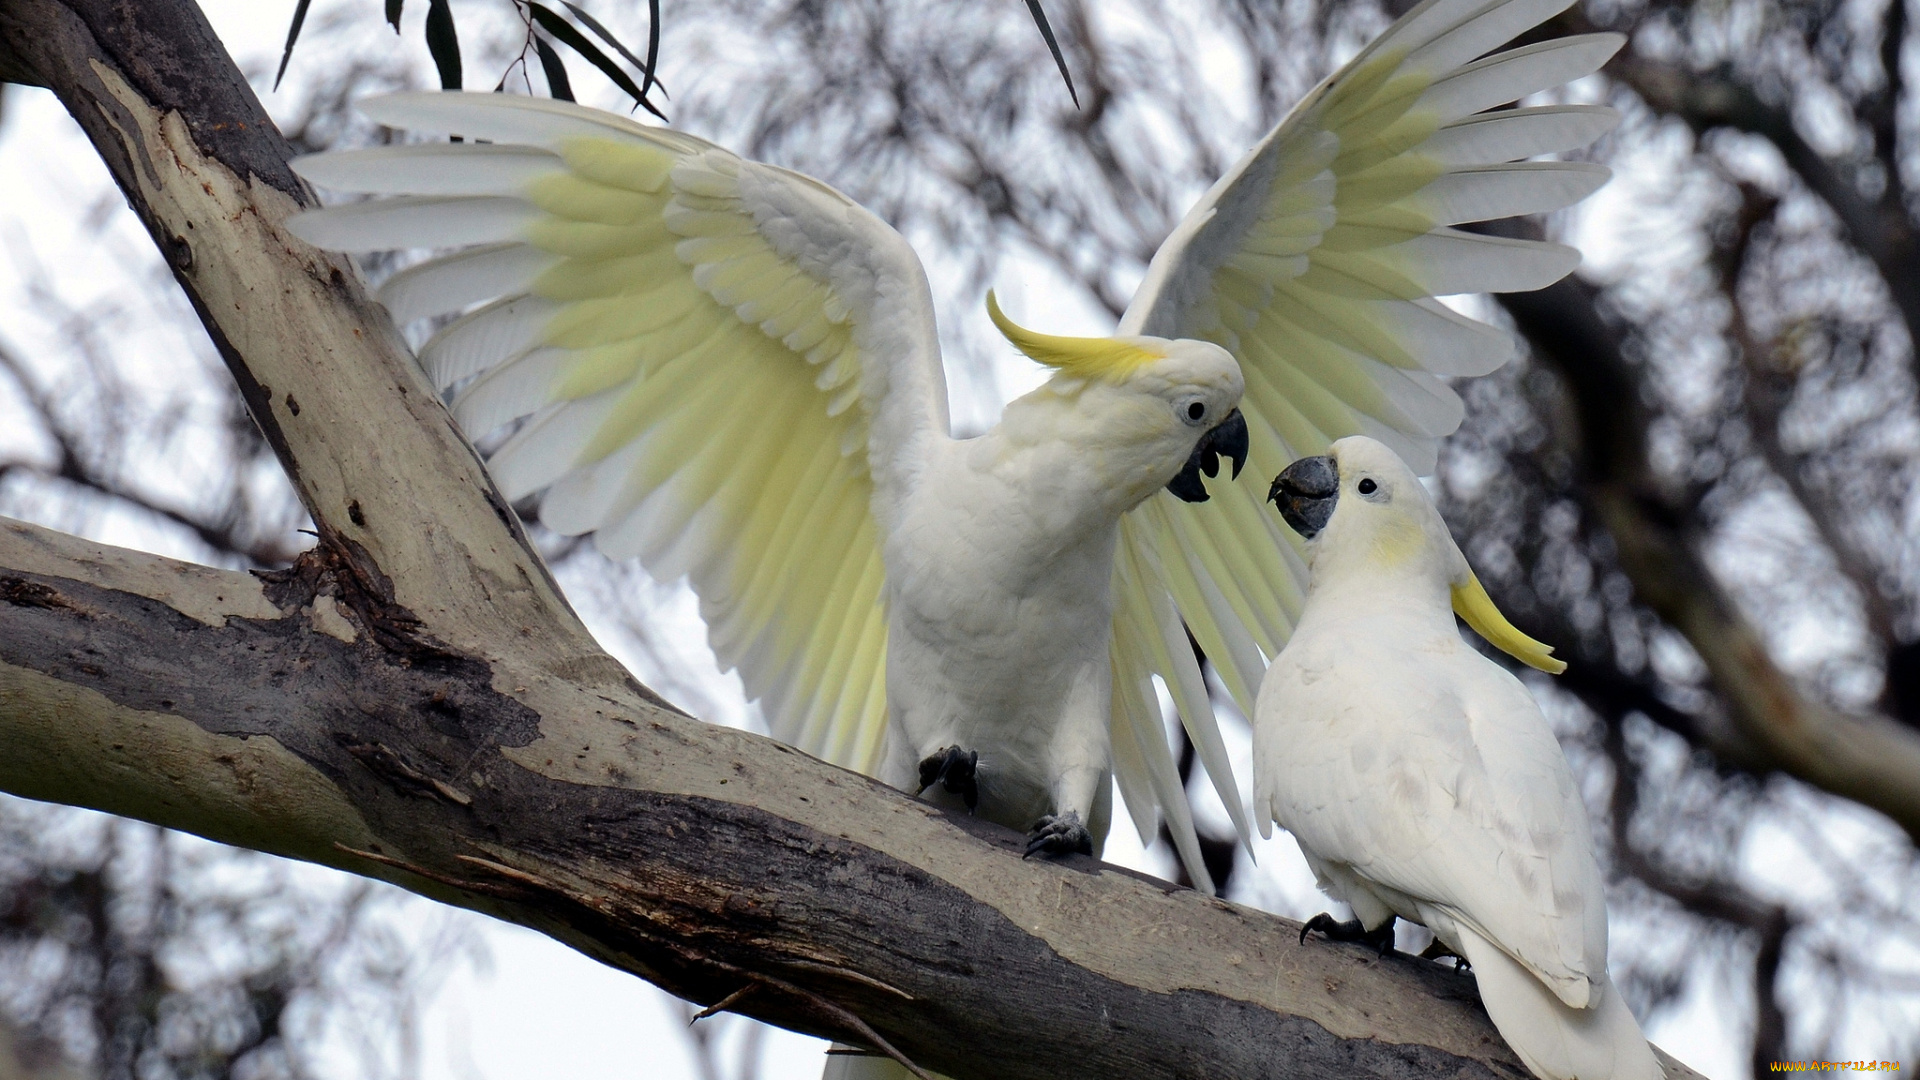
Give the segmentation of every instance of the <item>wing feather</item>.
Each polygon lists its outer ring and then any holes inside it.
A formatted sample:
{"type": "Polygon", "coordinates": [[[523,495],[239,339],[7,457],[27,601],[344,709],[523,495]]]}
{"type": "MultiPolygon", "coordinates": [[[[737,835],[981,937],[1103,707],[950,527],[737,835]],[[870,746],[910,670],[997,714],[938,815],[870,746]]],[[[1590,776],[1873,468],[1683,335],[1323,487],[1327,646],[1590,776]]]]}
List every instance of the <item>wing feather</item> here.
{"type": "Polygon", "coordinates": [[[520,199],[498,196],[396,196],[394,197],[305,212],[297,218],[296,235],[317,246],[352,251],[381,249],[451,247],[498,243],[516,239],[538,212],[520,199]]]}
{"type": "Polygon", "coordinates": [[[1420,97],[1415,107],[1450,121],[1541,92],[1597,71],[1619,48],[1623,40],[1618,34],[1604,33],[1567,37],[1514,49],[1468,65],[1437,81],[1420,97]]]}
{"type": "Polygon", "coordinates": [[[1433,38],[1416,43],[1411,35],[1402,37],[1390,31],[1381,38],[1385,48],[1403,48],[1408,50],[1410,61],[1430,69],[1445,70],[1460,66],[1515,38],[1522,33],[1557,14],[1567,5],[1559,0],[1520,0],[1504,3],[1485,0],[1468,0],[1468,5],[1478,8],[1477,12],[1450,26],[1452,5],[1443,6],[1418,28],[1423,31],[1443,26],[1448,27],[1433,38]]]}
{"type": "Polygon", "coordinates": [[[924,274],[903,238],[823,184],[741,159],[701,140],[567,103],[507,95],[409,92],[362,102],[365,114],[391,126],[462,135],[470,141],[387,147],[302,159],[295,168],[318,185],[384,197],[300,215],[291,227],[312,242],[345,249],[462,248],[395,275],[379,294],[400,321],[457,312],[420,350],[420,361],[471,434],[529,418],[493,455],[494,476],[511,499],[541,493],[542,522],[563,534],[590,533],[610,556],[638,555],[656,576],[689,578],[722,665],[737,668],[777,734],[844,765],[872,769],[885,725],[883,573],[875,514],[902,496],[915,470],[915,440],[948,437],[944,388],[924,274]]]}
{"type": "MultiPolygon", "coordinates": [[[[1196,888],[1211,894],[1215,889],[1202,856],[1185,789],[1164,734],[1158,702],[1149,673],[1165,648],[1160,642],[1154,592],[1140,560],[1141,548],[1122,548],[1117,554],[1114,578],[1116,609],[1130,617],[1117,618],[1109,652],[1114,681],[1111,729],[1116,773],[1124,790],[1131,789],[1142,803],[1128,802],[1143,843],[1151,843],[1154,835],[1152,806],[1157,804],[1164,815],[1174,847],[1196,888]]],[[[1206,764],[1215,779],[1226,777],[1229,808],[1241,801],[1231,787],[1231,771],[1215,772],[1215,761],[1206,764]]],[[[1196,752],[1205,762],[1208,751],[1196,741],[1196,752]]],[[[1177,696],[1182,692],[1169,678],[1168,685],[1177,696]]],[[[1211,722],[1210,707],[1202,714],[1211,722]]],[[[1193,657],[1181,642],[1191,665],[1193,657]]]]}
{"type": "Polygon", "coordinates": [[[452,322],[433,335],[419,350],[419,363],[440,386],[448,386],[521,355],[540,344],[547,324],[560,310],[554,302],[530,294],[500,298],[452,322]]]}
{"type": "Polygon", "coordinates": [[[1414,199],[1412,208],[1439,226],[1487,220],[1499,217],[1554,211],[1576,203],[1602,186],[1611,173],[1604,166],[1581,162],[1529,162],[1459,167],[1441,175],[1414,199]]]}
{"type": "Polygon", "coordinates": [[[440,196],[516,196],[531,183],[551,175],[564,175],[564,167],[558,155],[534,147],[430,143],[351,150],[312,157],[303,165],[302,176],[318,186],[346,192],[381,195],[440,196]]]}
{"type": "Polygon", "coordinates": [[[472,248],[415,265],[390,276],[377,290],[376,298],[388,308],[396,323],[404,324],[414,320],[455,312],[492,298],[525,292],[542,273],[557,262],[554,256],[521,243],[505,243],[472,248]]]}
{"type": "Polygon", "coordinates": [[[1585,147],[1611,131],[1618,121],[1618,114],[1608,107],[1585,105],[1555,105],[1503,110],[1468,117],[1440,129],[1422,145],[1422,152],[1445,165],[1487,164],[1516,161],[1542,154],[1565,152],[1585,147]]]}

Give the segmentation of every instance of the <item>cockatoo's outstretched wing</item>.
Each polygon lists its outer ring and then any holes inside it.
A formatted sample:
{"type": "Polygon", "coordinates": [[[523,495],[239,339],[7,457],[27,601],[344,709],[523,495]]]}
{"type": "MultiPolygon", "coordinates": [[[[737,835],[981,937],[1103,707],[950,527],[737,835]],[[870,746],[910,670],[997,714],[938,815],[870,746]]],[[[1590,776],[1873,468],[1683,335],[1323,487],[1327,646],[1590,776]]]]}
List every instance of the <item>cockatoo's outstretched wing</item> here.
{"type": "Polygon", "coordinates": [[[920,262],[897,232],[844,196],[804,176],[748,161],[696,138],[565,103],[502,94],[401,93],[360,103],[380,123],[485,141],[387,147],[302,158],[295,169],[322,187],[395,196],[299,215],[290,228],[315,244],[336,249],[463,248],[392,276],[378,292],[400,322],[477,308],[440,329],[420,350],[420,361],[472,436],[530,417],[492,457],[491,472],[511,500],[543,490],[541,522],[565,535],[591,532],[610,557],[638,556],[661,579],[689,575],[720,662],[739,671],[781,738],[836,763],[871,771],[886,724],[881,517],[903,496],[928,441],[948,438],[948,417],[930,296],[920,262]]]}
{"type": "MultiPolygon", "coordinates": [[[[1574,269],[1579,254],[1565,246],[1477,235],[1448,226],[1563,208],[1597,189],[1609,173],[1597,164],[1520,160],[1585,146],[1615,125],[1612,109],[1556,106],[1486,111],[1594,72],[1625,40],[1614,33],[1562,38],[1475,59],[1567,7],[1570,0],[1425,0],[1317,89],[1207,194],[1161,247],[1118,332],[1211,340],[1232,351],[1243,367],[1252,475],[1270,478],[1299,456],[1322,453],[1337,437],[1366,433],[1393,447],[1421,472],[1432,471],[1438,438],[1455,429],[1464,414],[1460,399],[1436,376],[1485,374],[1513,355],[1507,334],[1454,313],[1433,296],[1542,288],[1574,269]]],[[[1207,503],[1186,504],[1163,491],[1130,514],[1123,530],[1115,619],[1142,623],[1115,636],[1116,684],[1125,687],[1162,674],[1196,737],[1213,729],[1204,684],[1190,652],[1168,649],[1169,664],[1122,641],[1155,642],[1177,636],[1176,609],[1244,711],[1250,712],[1261,672],[1291,631],[1304,594],[1306,568],[1293,537],[1260,507],[1261,485],[1215,483],[1207,503]]],[[[1194,741],[1212,776],[1229,776],[1217,737],[1194,741]]],[[[1247,828],[1236,797],[1222,791],[1244,838],[1247,828]]]]}

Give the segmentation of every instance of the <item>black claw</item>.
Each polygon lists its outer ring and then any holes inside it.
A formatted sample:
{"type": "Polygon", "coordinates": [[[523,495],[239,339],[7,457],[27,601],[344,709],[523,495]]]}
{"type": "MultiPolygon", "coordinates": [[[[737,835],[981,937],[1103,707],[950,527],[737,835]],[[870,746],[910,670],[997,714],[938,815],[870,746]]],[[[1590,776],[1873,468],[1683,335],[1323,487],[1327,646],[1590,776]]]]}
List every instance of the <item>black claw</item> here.
{"type": "Polygon", "coordinates": [[[1309,933],[1318,930],[1334,940],[1351,940],[1350,931],[1356,931],[1361,929],[1357,919],[1344,923],[1332,918],[1330,914],[1323,912],[1312,917],[1303,925],[1299,935],[1299,943],[1304,944],[1309,933]]]}
{"type": "Polygon", "coordinates": [[[1041,854],[1060,856],[1076,853],[1092,856],[1093,852],[1092,836],[1076,811],[1068,811],[1064,814],[1043,816],[1028,834],[1025,857],[1041,854]]]}
{"type": "Polygon", "coordinates": [[[1304,924],[1298,938],[1303,945],[1309,932],[1318,931],[1325,935],[1329,940],[1347,942],[1359,942],[1374,947],[1381,956],[1392,949],[1396,918],[1391,916],[1381,926],[1368,931],[1358,918],[1341,922],[1324,912],[1314,916],[1304,924]]]}
{"type": "Polygon", "coordinates": [[[1453,966],[1456,973],[1471,971],[1471,963],[1465,958],[1442,943],[1439,939],[1435,938],[1426,949],[1419,954],[1419,958],[1436,961],[1450,959],[1454,962],[1453,966]]]}
{"type": "Polygon", "coordinates": [[[923,759],[919,765],[920,795],[938,782],[949,792],[960,795],[970,813],[976,809],[978,801],[977,770],[978,752],[962,750],[959,746],[949,746],[923,759]]]}

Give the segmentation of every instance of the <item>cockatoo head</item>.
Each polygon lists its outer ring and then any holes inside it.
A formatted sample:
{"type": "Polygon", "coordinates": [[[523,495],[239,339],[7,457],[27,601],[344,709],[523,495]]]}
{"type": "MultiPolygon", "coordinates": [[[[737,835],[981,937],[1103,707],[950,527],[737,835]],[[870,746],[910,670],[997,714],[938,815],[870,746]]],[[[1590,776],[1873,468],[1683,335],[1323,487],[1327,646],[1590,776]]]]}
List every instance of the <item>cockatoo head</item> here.
{"type": "Polygon", "coordinates": [[[1201,476],[1217,477],[1222,455],[1232,462],[1231,478],[1237,478],[1249,451],[1249,433],[1238,406],[1245,385],[1239,364],[1227,350],[1205,341],[1137,336],[1106,338],[1061,337],[1028,331],[1006,318],[989,292],[987,310],[998,328],[1022,353],[1057,371],[1049,386],[1054,394],[1073,398],[1075,436],[1118,466],[1114,471],[1126,486],[1140,486],[1139,499],[1164,486],[1186,502],[1207,502],[1209,495],[1201,476]]]}
{"type": "Polygon", "coordinates": [[[1453,540],[1428,491],[1411,469],[1387,446],[1363,435],[1335,441],[1327,455],[1298,459],[1274,479],[1268,495],[1290,527],[1310,541],[1314,580],[1355,578],[1387,580],[1413,587],[1423,581],[1446,583],[1454,610],[1487,641],[1530,666],[1555,674],[1565,670],[1565,663],[1551,656],[1552,649],[1520,632],[1499,612],[1453,540]]]}

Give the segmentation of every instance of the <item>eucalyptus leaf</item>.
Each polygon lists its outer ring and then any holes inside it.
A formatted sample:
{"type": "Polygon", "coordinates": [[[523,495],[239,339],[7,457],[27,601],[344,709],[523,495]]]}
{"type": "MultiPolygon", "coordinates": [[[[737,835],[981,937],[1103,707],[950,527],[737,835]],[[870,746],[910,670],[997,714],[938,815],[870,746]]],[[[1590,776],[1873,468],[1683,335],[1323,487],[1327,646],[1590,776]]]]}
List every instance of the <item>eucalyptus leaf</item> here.
{"type": "Polygon", "coordinates": [[[527,7],[541,28],[594,65],[634,99],[638,105],[664,121],[666,117],[646,98],[640,88],[624,70],[561,16],[543,4],[529,0],[527,7]]]}
{"type": "Polygon", "coordinates": [[[273,87],[276,91],[287,68],[295,44],[301,31],[312,0],[298,0],[292,19],[282,57],[274,81],[273,87]]]}
{"type": "Polygon", "coordinates": [[[571,101],[575,100],[562,59],[558,53],[544,37],[536,35],[534,39],[535,46],[549,89],[550,96],[559,100],[571,101]]]}
{"type": "Polygon", "coordinates": [[[1040,31],[1065,82],[1076,108],[1079,104],[1072,77],[1054,33],[1042,8],[1040,0],[1024,0],[1040,31]]]}
{"type": "Polygon", "coordinates": [[[463,86],[460,50],[453,17],[448,0],[430,0],[425,26],[426,42],[440,77],[442,88],[448,90],[459,90],[463,86]]]}
{"type": "MultiPolygon", "coordinates": [[[[655,76],[653,59],[657,57],[657,29],[650,34],[650,58],[644,61],[631,52],[617,37],[589,13],[568,0],[562,0],[563,5],[591,31],[616,50],[627,60],[643,73],[645,80],[641,88],[643,94],[656,85],[661,85],[655,76]]],[[[649,0],[653,9],[654,25],[657,28],[658,0],[649,0]]],[[[670,97],[662,84],[663,96],[670,97]]]]}

